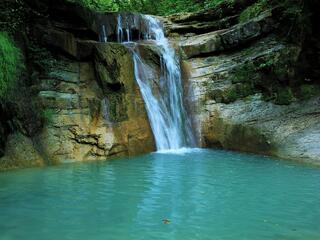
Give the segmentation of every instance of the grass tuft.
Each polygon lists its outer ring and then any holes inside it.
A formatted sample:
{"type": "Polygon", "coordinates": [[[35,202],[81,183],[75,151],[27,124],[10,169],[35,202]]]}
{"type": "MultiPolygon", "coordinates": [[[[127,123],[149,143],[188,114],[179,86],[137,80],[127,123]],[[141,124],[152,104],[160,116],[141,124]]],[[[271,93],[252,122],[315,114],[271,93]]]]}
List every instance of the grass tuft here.
{"type": "Polygon", "coordinates": [[[15,46],[13,42],[7,34],[3,32],[0,32],[0,99],[4,99],[8,98],[8,94],[13,90],[17,82],[18,77],[22,67],[21,60],[21,51],[15,46]]]}

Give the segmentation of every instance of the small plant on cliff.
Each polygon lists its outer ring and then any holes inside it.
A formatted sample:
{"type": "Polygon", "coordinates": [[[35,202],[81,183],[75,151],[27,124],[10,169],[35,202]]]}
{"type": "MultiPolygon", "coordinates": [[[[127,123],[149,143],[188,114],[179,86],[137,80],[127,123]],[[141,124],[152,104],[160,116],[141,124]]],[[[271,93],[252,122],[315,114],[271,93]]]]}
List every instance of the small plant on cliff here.
{"type": "Polygon", "coordinates": [[[55,112],[56,114],[55,110],[51,109],[45,109],[44,111],[43,109],[42,115],[42,119],[43,119],[45,123],[49,124],[53,122],[54,116],[55,112]]]}
{"type": "Polygon", "coordinates": [[[20,28],[24,25],[27,14],[27,8],[24,0],[1,0],[0,5],[0,29],[2,29],[2,31],[5,31],[13,34],[22,29],[20,28]]]}
{"type": "Polygon", "coordinates": [[[30,62],[32,62],[37,69],[38,70],[42,72],[47,72],[51,69],[57,66],[57,62],[49,51],[49,50],[45,48],[34,42],[30,42],[32,43],[28,46],[29,58],[30,62]]]}
{"type": "Polygon", "coordinates": [[[283,88],[278,88],[278,90],[276,94],[276,98],[275,103],[279,105],[288,105],[292,102],[294,101],[294,96],[292,92],[291,88],[287,87],[283,88]]]}
{"type": "Polygon", "coordinates": [[[253,18],[258,16],[259,15],[268,8],[269,5],[268,0],[261,0],[252,5],[247,8],[241,13],[239,18],[240,22],[245,22],[253,18]]]}
{"type": "Polygon", "coordinates": [[[0,31],[0,100],[8,97],[9,92],[13,89],[16,84],[22,66],[21,61],[21,53],[19,49],[15,47],[13,42],[6,33],[0,31]]]}
{"type": "Polygon", "coordinates": [[[316,96],[320,94],[320,90],[319,86],[313,85],[309,85],[305,84],[300,87],[300,98],[304,100],[306,100],[312,97],[316,96]]]}

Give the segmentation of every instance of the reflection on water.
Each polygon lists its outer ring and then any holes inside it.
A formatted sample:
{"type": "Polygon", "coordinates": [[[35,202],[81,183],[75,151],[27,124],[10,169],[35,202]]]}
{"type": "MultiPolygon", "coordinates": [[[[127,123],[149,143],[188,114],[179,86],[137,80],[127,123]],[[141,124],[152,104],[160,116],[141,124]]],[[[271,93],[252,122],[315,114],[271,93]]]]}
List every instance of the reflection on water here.
{"type": "Polygon", "coordinates": [[[251,239],[259,240],[266,239],[320,239],[319,223],[320,219],[320,170],[250,155],[221,151],[197,150],[185,151],[178,154],[168,153],[155,153],[135,158],[83,164],[71,164],[57,167],[0,173],[0,239],[104,239],[111,240],[170,239],[181,240],[228,239],[232,240],[251,239]],[[169,220],[165,225],[163,220],[169,220]]]}

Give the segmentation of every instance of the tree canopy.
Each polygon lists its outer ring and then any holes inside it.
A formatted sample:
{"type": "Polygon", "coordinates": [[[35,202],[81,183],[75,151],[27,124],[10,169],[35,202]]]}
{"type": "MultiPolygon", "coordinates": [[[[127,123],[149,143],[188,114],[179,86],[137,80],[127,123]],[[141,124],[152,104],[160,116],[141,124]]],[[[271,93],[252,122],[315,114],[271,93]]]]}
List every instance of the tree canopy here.
{"type": "Polygon", "coordinates": [[[144,13],[162,15],[167,15],[176,13],[181,12],[192,12],[201,10],[207,8],[213,7],[223,2],[232,2],[236,0],[173,0],[156,0],[158,1],[150,0],[69,0],[73,2],[78,2],[90,8],[103,11],[134,11],[144,13]]]}

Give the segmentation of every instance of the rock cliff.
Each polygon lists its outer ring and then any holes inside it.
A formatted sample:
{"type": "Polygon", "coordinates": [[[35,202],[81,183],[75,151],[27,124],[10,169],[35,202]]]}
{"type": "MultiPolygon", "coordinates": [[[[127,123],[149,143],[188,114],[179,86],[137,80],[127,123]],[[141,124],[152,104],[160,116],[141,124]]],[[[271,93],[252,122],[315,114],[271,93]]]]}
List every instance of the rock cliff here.
{"type": "MultiPolygon", "coordinates": [[[[310,10],[319,7],[315,2],[301,6],[301,14],[308,17],[309,22],[300,22],[300,16],[291,16],[285,5],[278,3],[256,10],[262,4],[256,0],[244,0],[197,13],[185,13],[159,18],[163,22],[168,36],[180,54],[185,86],[185,95],[201,147],[215,147],[271,155],[289,159],[320,164],[320,141],[319,34],[316,30],[317,21],[316,14],[310,10]],[[307,25],[310,29],[305,31],[307,25]]],[[[8,103],[0,103],[0,169],[49,165],[62,162],[106,159],[119,156],[129,156],[154,151],[155,144],[142,98],[134,77],[134,67],[131,52],[123,45],[117,43],[118,13],[98,13],[61,0],[55,1],[25,0],[30,15],[23,30],[17,37],[20,46],[24,51],[24,60],[27,66],[20,80],[18,98],[8,103]],[[114,42],[100,43],[107,39],[114,42]]],[[[149,45],[140,44],[139,49],[150,65],[150,78],[154,78],[156,92],[160,61],[156,49],[149,45]]],[[[121,23],[123,29],[125,24],[130,24],[132,40],[138,40],[143,36],[145,27],[139,14],[121,13],[128,21],[121,23]]]]}
{"type": "MultiPolygon", "coordinates": [[[[177,14],[164,19],[170,39],[180,46],[188,89],[190,104],[193,108],[195,125],[198,130],[198,136],[201,147],[215,147],[271,155],[287,159],[320,164],[320,141],[319,84],[319,76],[316,72],[319,68],[319,58],[306,54],[310,52],[319,53],[319,46],[315,28],[316,20],[309,22],[314,30],[312,37],[302,30],[307,26],[302,27],[295,23],[287,24],[284,6],[280,4],[271,6],[245,21],[240,21],[242,12],[254,6],[256,1],[244,1],[245,5],[230,7],[231,11],[220,11],[216,10],[187,14],[177,14]]],[[[305,9],[301,11],[311,11],[305,9]]]]}
{"type": "MultiPolygon", "coordinates": [[[[39,14],[34,23],[33,30],[28,37],[36,39],[37,43],[43,46],[51,52],[50,57],[54,63],[39,71],[32,64],[33,77],[37,79],[27,87],[33,91],[30,101],[37,101],[38,111],[42,113],[42,125],[37,127],[36,131],[31,134],[24,134],[19,127],[15,126],[2,135],[7,138],[4,155],[0,160],[0,168],[5,169],[21,167],[39,166],[73,161],[96,160],[104,160],[112,157],[136,155],[156,150],[154,141],[142,98],[134,77],[134,68],[132,54],[125,46],[117,43],[99,43],[98,35],[88,22],[92,20],[81,16],[88,14],[89,10],[78,9],[79,13],[75,14],[71,11],[79,6],[57,5],[52,5],[39,14]]],[[[24,121],[18,121],[22,128],[28,128],[25,123],[32,120],[31,118],[24,121]]],[[[97,22],[102,14],[92,12],[92,18],[96,16],[97,22]]],[[[6,120],[10,125],[16,118],[15,116],[6,120]]],[[[21,108],[23,113],[29,109],[21,108]]],[[[33,11],[42,11],[36,7],[33,11]]]]}

